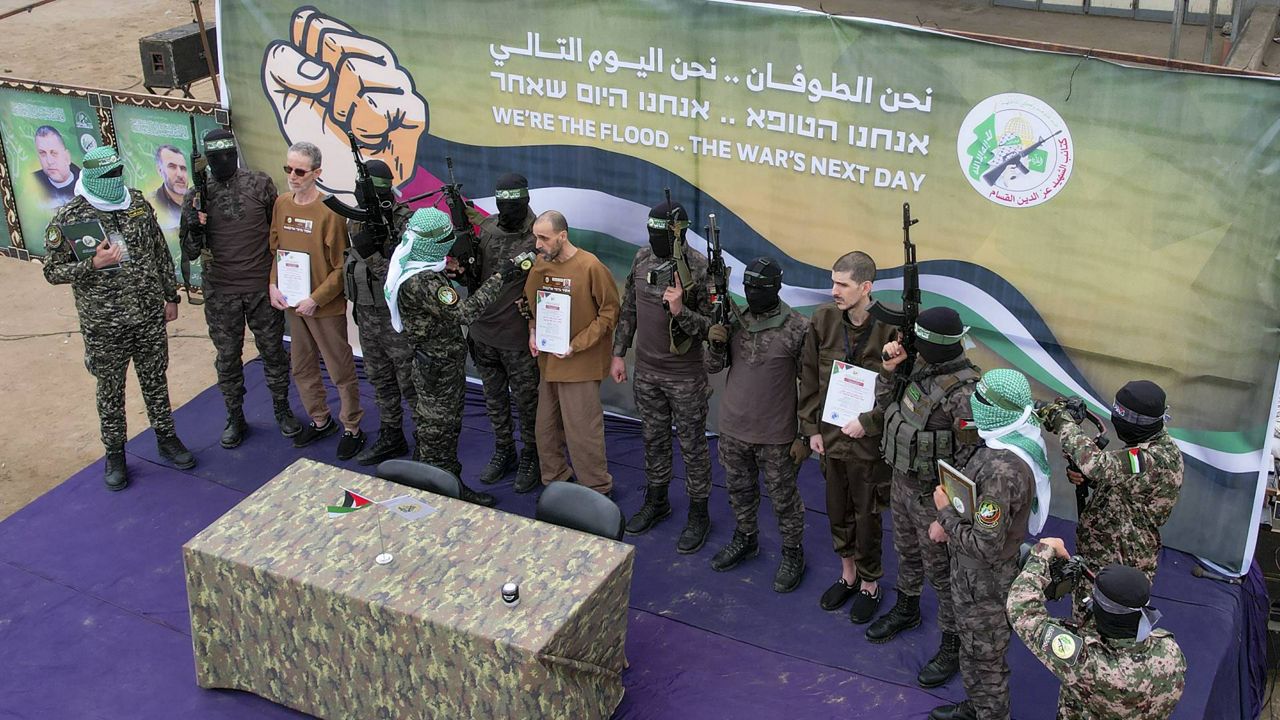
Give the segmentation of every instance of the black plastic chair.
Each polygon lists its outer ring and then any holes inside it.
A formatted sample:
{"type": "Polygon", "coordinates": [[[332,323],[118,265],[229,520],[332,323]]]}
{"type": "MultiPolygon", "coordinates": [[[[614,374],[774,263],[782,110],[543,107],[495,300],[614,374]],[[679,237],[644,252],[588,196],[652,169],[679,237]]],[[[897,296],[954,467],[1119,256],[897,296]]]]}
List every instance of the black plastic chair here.
{"type": "Polygon", "coordinates": [[[535,517],[538,520],[616,540],[623,539],[625,527],[622,511],[612,500],[596,491],[575,483],[562,481],[549,484],[542,492],[537,502],[535,517]]]}
{"type": "Polygon", "coordinates": [[[390,459],[379,464],[375,471],[377,477],[399,484],[456,499],[461,497],[461,484],[459,479],[451,473],[438,467],[423,462],[401,459],[390,459]]]}

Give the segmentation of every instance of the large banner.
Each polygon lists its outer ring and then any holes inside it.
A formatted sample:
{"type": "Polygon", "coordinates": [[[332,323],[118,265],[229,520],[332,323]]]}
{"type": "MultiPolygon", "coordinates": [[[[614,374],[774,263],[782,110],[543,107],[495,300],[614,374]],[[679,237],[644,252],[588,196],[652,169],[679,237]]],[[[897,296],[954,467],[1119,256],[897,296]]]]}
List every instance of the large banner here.
{"type": "MultiPolygon", "coordinates": [[[[1279,92],[1268,81],[1129,68],[1081,57],[1018,50],[900,26],[765,6],[683,0],[383,1],[334,0],[313,7],[278,1],[223,0],[219,36],[237,130],[251,167],[277,168],[290,141],[309,140],[324,150],[322,185],[338,194],[351,190],[354,174],[344,133],[354,131],[367,157],[387,160],[406,195],[435,188],[450,155],[469,193],[488,209],[496,176],[515,169],[530,178],[534,208],[563,210],[578,241],[603,257],[621,279],[645,237],[644,216],[666,187],[699,218],[716,213],[738,291],[744,264],[763,254],[783,262],[786,301],[804,309],[828,300],[830,264],[843,252],[861,248],[881,263],[876,296],[893,301],[901,287],[901,204],[913,207],[926,305],[952,305],[973,328],[974,355],[984,367],[1012,366],[1032,376],[1040,396],[1080,395],[1105,414],[1116,389],[1128,379],[1150,378],[1169,390],[1172,432],[1184,450],[1188,469],[1181,502],[1165,532],[1166,542],[1238,570],[1251,552],[1278,358],[1276,251],[1279,92]]],[[[1057,473],[1053,512],[1073,516],[1070,491],[1057,473]]],[[[625,390],[615,387],[608,399],[625,408],[625,390]]]]}
{"type": "MultiPolygon", "coordinates": [[[[96,147],[101,141],[96,113],[83,98],[5,89],[0,89],[0,134],[4,139],[9,174],[12,179],[20,225],[26,249],[34,255],[43,255],[45,229],[56,208],[73,198],[84,153],[96,147]]],[[[9,240],[6,232],[3,242],[7,247],[9,240]]]]}
{"type": "MultiPolygon", "coordinates": [[[[154,209],[176,265],[180,257],[178,230],[182,200],[193,181],[190,162],[192,145],[190,114],[157,109],[122,105],[113,109],[113,123],[120,152],[125,164],[125,183],[141,191],[154,209]]],[[[196,135],[202,138],[205,132],[218,126],[210,116],[195,116],[196,135]]],[[[192,268],[192,283],[197,286],[200,281],[200,266],[198,262],[192,268]]]]}

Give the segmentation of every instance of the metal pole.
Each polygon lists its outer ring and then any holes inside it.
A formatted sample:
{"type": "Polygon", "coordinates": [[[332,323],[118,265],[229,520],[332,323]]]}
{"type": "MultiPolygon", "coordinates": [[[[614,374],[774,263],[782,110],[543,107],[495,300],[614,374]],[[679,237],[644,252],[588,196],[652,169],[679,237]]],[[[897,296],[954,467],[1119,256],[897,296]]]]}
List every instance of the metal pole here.
{"type": "Polygon", "coordinates": [[[1211,62],[1218,0],[1210,0],[1202,58],[1202,62],[1207,64],[1211,62]]]}
{"type": "Polygon", "coordinates": [[[7,12],[0,16],[0,20],[25,12],[29,12],[35,8],[52,2],[55,0],[40,0],[37,2],[32,3],[20,8],[7,12]]]}
{"type": "Polygon", "coordinates": [[[213,90],[216,102],[221,103],[218,76],[214,66],[213,56],[209,45],[199,0],[191,0],[199,30],[200,38],[210,77],[213,82],[213,90]]]}
{"type": "Polygon", "coordinates": [[[1169,54],[1169,59],[1178,59],[1180,34],[1184,17],[1185,5],[1186,0],[1175,0],[1175,4],[1172,25],[1171,43],[1169,54]]]}

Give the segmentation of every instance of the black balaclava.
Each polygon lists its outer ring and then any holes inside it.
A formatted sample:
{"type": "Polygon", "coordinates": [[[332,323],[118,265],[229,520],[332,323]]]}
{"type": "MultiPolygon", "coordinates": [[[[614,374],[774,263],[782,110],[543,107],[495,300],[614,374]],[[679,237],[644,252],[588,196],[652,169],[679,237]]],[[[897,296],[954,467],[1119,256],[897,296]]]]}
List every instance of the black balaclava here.
{"type": "Polygon", "coordinates": [[[376,194],[383,209],[389,209],[394,205],[395,197],[393,188],[394,184],[393,176],[389,167],[383,160],[375,160],[366,161],[366,168],[368,172],[376,194]]]}
{"type": "Polygon", "coordinates": [[[1128,383],[1117,392],[1112,410],[1112,421],[1118,437],[1128,445],[1134,445],[1144,442],[1157,434],[1163,429],[1166,415],[1166,395],[1162,388],[1150,381],[1136,380],[1128,383]]]}
{"type": "Polygon", "coordinates": [[[524,176],[516,173],[507,173],[497,179],[495,198],[499,217],[498,222],[499,227],[508,232],[514,232],[522,227],[528,215],[529,202],[528,181],[524,176]]]}
{"type": "Polygon", "coordinates": [[[221,128],[217,128],[206,133],[204,137],[204,150],[211,173],[216,180],[224,182],[232,177],[238,168],[238,151],[236,147],[234,135],[228,130],[221,128]]]}
{"type": "Polygon", "coordinates": [[[676,222],[676,231],[681,242],[684,242],[688,223],[688,215],[683,207],[678,203],[665,201],[653,207],[649,213],[647,223],[650,246],[657,257],[665,259],[671,257],[673,250],[668,224],[673,210],[676,222]]]}
{"type": "Polygon", "coordinates": [[[1089,606],[1100,634],[1104,637],[1114,639],[1144,639],[1146,635],[1141,633],[1144,617],[1147,621],[1144,632],[1148,633],[1161,614],[1147,606],[1150,600],[1150,584],[1143,573],[1135,568],[1116,564],[1105,566],[1096,576],[1094,590],[1089,606]]]}
{"type": "Polygon", "coordinates": [[[960,358],[964,351],[962,337],[967,330],[956,311],[946,307],[934,307],[920,312],[917,318],[915,332],[917,336],[916,348],[926,362],[936,365],[960,358]]]}
{"type": "Polygon", "coordinates": [[[767,257],[758,257],[745,270],[743,283],[744,293],[750,312],[757,315],[767,314],[779,306],[780,300],[779,295],[782,285],[783,270],[777,262],[767,257]]]}

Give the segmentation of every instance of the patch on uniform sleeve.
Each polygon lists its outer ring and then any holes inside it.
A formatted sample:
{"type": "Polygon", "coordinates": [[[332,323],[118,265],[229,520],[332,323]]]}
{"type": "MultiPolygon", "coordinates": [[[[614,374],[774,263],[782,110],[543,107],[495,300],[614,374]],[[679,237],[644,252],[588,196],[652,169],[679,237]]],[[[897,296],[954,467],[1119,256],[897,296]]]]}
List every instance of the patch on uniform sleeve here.
{"type": "Polygon", "coordinates": [[[447,286],[443,286],[438,289],[436,296],[439,302],[444,305],[449,306],[455,305],[458,301],[459,297],[457,292],[451,287],[447,286]]]}
{"type": "Polygon", "coordinates": [[[1041,645],[1044,652],[1056,660],[1068,666],[1074,666],[1077,662],[1083,647],[1083,642],[1082,638],[1069,630],[1055,624],[1047,624],[1041,637],[1041,645]]]}
{"type": "Polygon", "coordinates": [[[1002,510],[999,504],[990,500],[984,500],[979,505],[975,515],[976,522],[984,528],[993,529],[997,527],[1002,517],[1002,510]]]}
{"type": "Polygon", "coordinates": [[[51,225],[46,229],[45,244],[46,248],[50,249],[59,247],[63,240],[63,234],[59,226],[55,225],[51,225]]]}
{"type": "Polygon", "coordinates": [[[1129,448],[1126,452],[1126,457],[1130,473],[1135,475],[1140,474],[1146,471],[1148,466],[1148,462],[1140,447],[1129,448]]]}
{"type": "Polygon", "coordinates": [[[146,216],[150,209],[144,205],[140,206],[135,206],[127,211],[127,217],[131,219],[146,216]]]}

